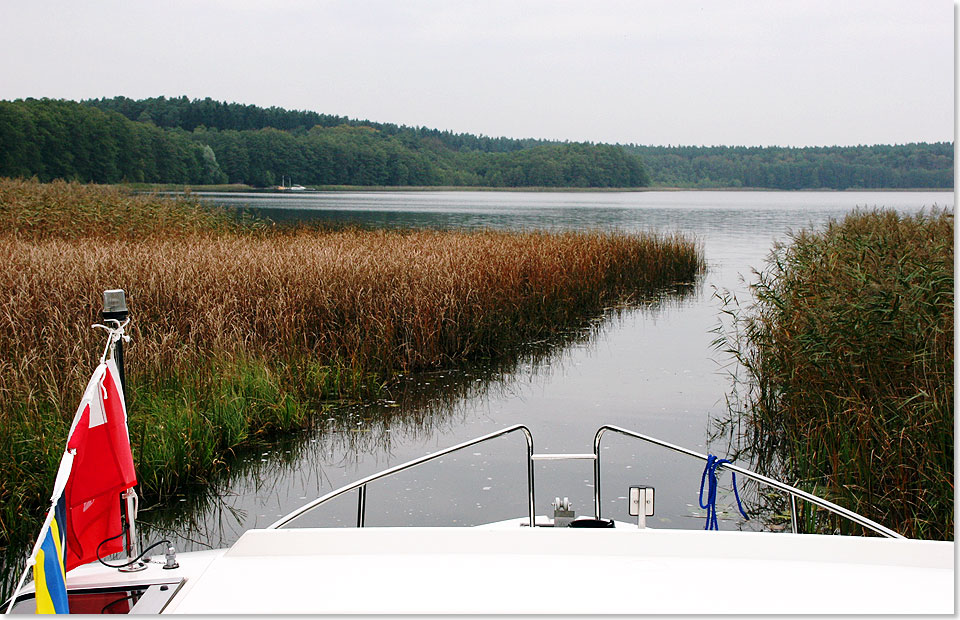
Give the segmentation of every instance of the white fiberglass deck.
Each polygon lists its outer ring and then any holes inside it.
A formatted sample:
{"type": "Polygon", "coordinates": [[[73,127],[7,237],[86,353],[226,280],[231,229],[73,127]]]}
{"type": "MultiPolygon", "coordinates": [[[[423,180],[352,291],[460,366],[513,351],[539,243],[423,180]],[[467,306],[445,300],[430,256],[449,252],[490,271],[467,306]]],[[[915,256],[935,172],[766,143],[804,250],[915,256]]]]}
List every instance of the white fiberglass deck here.
{"type": "Polygon", "coordinates": [[[818,613],[952,613],[954,609],[953,543],[854,537],[622,528],[611,529],[531,528],[387,528],[250,530],[198,575],[190,577],[164,611],[168,613],[421,613],[818,613]]]}

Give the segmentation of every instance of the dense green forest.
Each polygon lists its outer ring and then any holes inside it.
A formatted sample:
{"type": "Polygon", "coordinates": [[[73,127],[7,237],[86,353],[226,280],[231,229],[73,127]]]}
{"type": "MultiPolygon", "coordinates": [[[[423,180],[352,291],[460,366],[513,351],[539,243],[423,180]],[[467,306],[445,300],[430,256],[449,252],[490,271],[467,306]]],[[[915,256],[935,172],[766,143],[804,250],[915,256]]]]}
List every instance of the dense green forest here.
{"type": "Polygon", "coordinates": [[[293,132],[305,132],[317,126],[329,128],[344,126],[371,127],[388,136],[401,136],[404,144],[410,147],[426,138],[454,151],[476,151],[490,153],[502,153],[520,150],[533,146],[551,144],[548,140],[495,138],[417,127],[411,127],[298,110],[288,110],[276,107],[264,108],[253,105],[221,102],[210,99],[191,100],[186,97],[172,98],[160,97],[138,100],[120,97],[81,101],[86,105],[120,113],[129,119],[153,123],[160,127],[170,129],[177,128],[192,131],[200,127],[242,131],[270,128],[293,132]]]}
{"type": "Polygon", "coordinates": [[[642,157],[654,185],[680,187],[756,187],[780,189],[917,188],[953,188],[954,144],[941,142],[897,145],[810,147],[801,148],[779,147],[700,147],[686,146],[668,147],[628,145],[627,150],[642,157]]]}
{"type": "Polygon", "coordinates": [[[210,102],[172,98],[170,110],[161,105],[111,109],[118,99],[86,105],[69,101],[31,99],[0,103],[0,176],[36,176],[43,181],[61,178],[100,182],[242,183],[262,187],[276,185],[283,175],[305,185],[438,185],[509,187],[642,187],[650,182],[640,158],[617,146],[570,143],[538,143],[519,149],[481,150],[497,142],[477,138],[478,150],[455,150],[444,145],[442,132],[363,123],[308,113],[265,110],[251,106],[214,105],[204,114],[198,113],[210,102]],[[236,118],[216,111],[237,109],[236,118]],[[288,129],[259,125],[272,121],[288,129]],[[242,122],[244,109],[253,120],[242,122]]]}
{"type": "Polygon", "coordinates": [[[192,139],[183,131],[165,131],[153,125],[132,122],[117,113],[108,113],[69,101],[49,100],[30,100],[12,102],[0,101],[0,177],[37,177],[41,180],[72,179],[88,182],[109,183],[132,181],[187,183],[215,183],[223,180],[212,149],[192,139]]]}
{"type": "Polygon", "coordinates": [[[422,185],[512,187],[638,187],[647,185],[649,180],[639,158],[611,145],[547,144],[507,153],[465,152],[452,151],[428,138],[413,141],[385,134],[373,127],[344,125],[330,128],[317,126],[305,132],[288,132],[270,128],[239,131],[200,127],[191,132],[192,138],[212,148],[229,182],[264,186],[275,185],[283,174],[307,185],[422,185]]]}
{"type": "Polygon", "coordinates": [[[42,180],[61,178],[100,182],[241,183],[262,187],[276,185],[284,176],[304,185],[461,186],[498,187],[750,187],[785,189],[907,188],[953,188],[953,147],[951,143],[805,148],[769,147],[672,147],[556,142],[533,139],[498,138],[362,120],[305,111],[213,101],[161,97],[139,100],[117,97],[79,102],[31,99],[0,103],[0,176],[36,176],[42,180]]]}

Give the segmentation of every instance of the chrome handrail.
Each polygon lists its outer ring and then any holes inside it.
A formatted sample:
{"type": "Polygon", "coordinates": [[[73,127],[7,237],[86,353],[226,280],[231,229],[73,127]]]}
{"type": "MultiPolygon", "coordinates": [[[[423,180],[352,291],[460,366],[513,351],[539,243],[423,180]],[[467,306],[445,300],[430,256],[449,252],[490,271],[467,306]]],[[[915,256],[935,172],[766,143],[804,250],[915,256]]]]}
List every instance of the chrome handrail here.
{"type": "Polygon", "coordinates": [[[366,492],[366,484],[464,448],[520,430],[524,435],[527,443],[529,524],[532,528],[535,523],[533,448],[532,434],[526,426],[517,424],[421,457],[368,476],[331,492],[304,505],[281,518],[265,529],[277,529],[326,502],[351,490],[359,488],[357,527],[365,527],[366,492]]]}
{"type": "MultiPolygon", "coordinates": [[[[797,488],[730,463],[725,463],[720,466],[746,477],[789,494],[791,501],[791,520],[793,532],[797,534],[796,509],[795,499],[799,498],[839,515],[888,538],[906,538],[898,533],[865,517],[826,500],[810,494],[797,488]]],[[[603,434],[609,430],[706,461],[709,460],[707,456],[667,442],[613,425],[604,425],[599,428],[594,438],[594,453],[596,457],[594,464],[594,499],[595,517],[600,520],[601,514],[600,453],[600,444],[603,434]]]]}

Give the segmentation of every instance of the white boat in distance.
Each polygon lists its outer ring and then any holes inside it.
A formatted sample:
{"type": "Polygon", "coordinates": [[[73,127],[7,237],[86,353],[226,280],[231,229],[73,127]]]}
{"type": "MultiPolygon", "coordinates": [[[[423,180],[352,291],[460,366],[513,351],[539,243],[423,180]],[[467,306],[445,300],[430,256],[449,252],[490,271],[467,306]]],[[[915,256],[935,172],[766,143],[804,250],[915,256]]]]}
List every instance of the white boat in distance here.
{"type": "MultiPolygon", "coordinates": [[[[151,558],[140,572],[123,572],[91,562],[67,574],[71,611],[85,613],[111,612],[204,614],[209,613],[451,614],[538,613],[556,614],[791,613],[954,613],[954,542],[908,540],[883,526],[822,499],[733,464],[721,465],[740,475],[843,516],[880,536],[872,537],[762,532],[662,530],[645,527],[645,516],[652,514],[653,492],[634,486],[629,502],[637,523],[604,520],[600,514],[600,447],[603,434],[612,432],[705,460],[709,457],[623,428],[605,425],[596,432],[593,454],[534,454],[532,436],[525,426],[515,425],[371,475],[308,503],[264,529],[247,530],[230,549],[163,555],[151,558]],[[367,484],[489,439],[517,432],[527,438],[529,513],[512,520],[471,527],[365,527],[367,484]],[[534,460],[591,458],[596,475],[594,514],[571,521],[563,501],[557,503],[553,517],[534,515],[534,460]],[[332,499],[355,490],[358,497],[357,528],[289,528],[297,518],[332,499]]],[[[13,614],[34,612],[33,588],[29,583],[15,604],[13,614]]]]}
{"type": "Polygon", "coordinates": [[[274,189],[281,191],[306,191],[307,188],[301,185],[297,184],[292,184],[292,179],[290,185],[286,185],[286,178],[282,176],[281,184],[274,189]]]}

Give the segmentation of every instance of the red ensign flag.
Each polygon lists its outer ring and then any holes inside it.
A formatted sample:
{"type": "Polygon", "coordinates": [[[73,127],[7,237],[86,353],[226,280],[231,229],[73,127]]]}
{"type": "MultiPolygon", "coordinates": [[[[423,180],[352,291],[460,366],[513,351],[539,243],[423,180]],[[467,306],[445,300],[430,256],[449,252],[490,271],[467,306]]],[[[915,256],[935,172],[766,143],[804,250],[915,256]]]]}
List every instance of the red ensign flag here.
{"type": "Polygon", "coordinates": [[[102,542],[121,533],[121,493],[137,484],[129,440],[123,396],[118,380],[119,374],[112,358],[99,366],[88,384],[74,420],[67,446],[68,451],[75,451],[71,473],[65,489],[67,517],[67,549],[66,570],[97,560],[97,550],[99,545],[101,557],[124,550],[122,536],[100,546],[102,542]]]}

